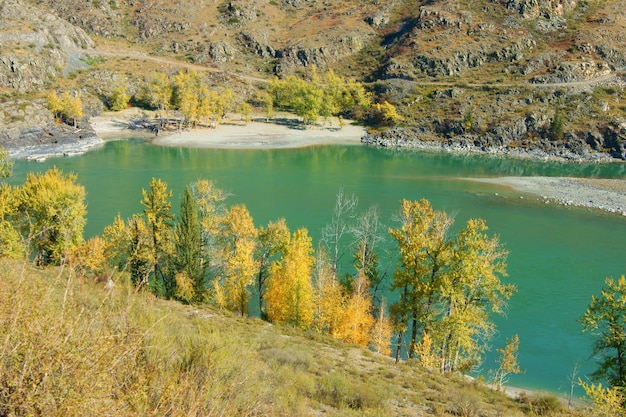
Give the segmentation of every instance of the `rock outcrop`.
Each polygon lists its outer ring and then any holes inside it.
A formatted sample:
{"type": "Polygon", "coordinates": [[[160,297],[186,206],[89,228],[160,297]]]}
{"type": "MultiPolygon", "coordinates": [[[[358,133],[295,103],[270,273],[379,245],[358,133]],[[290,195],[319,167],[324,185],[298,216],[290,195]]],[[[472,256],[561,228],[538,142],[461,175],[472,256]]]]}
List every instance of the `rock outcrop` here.
{"type": "Polygon", "coordinates": [[[91,39],[84,31],[53,15],[42,11],[20,0],[5,0],[0,5],[0,13],[3,17],[0,22],[0,87],[22,92],[27,92],[41,89],[50,79],[63,74],[72,60],[73,55],[82,54],[79,52],[94,46],[91,39]],[[20,26],[15,24],[21,22],[20,26]]]}

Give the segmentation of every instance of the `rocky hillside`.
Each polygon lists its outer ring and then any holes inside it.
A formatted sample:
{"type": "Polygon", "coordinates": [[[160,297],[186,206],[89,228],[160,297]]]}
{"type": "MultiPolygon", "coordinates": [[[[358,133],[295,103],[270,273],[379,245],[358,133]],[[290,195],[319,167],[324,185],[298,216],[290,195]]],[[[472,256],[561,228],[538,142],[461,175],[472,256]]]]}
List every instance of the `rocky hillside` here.
{"type": "Polygon", "coordinates": [[[623,1],[533,0],[397,0],[393,1],[257,0],[210,1],[144,0],[4,0],[0,6],[4,18],[0,25],[0,88],[4,92],[0,131],[18,133],[53,122],[40,99],[48,89],[80,91],[88,114],[97,114],[107,102],[103,99],[114,86],[124,82],[133,94],[140,79],[152,71],[172,71],[185,66],[207,71],[213,83],[232,86],[240,97],[251,97],[264,79],[296,73],[303,74],[313,65],[368,82],[377,100],[392,102],[404,117],[402,139],[462,143],[477,149],[539,149],[553,155],[578,158],[596,154],[610,158],[626,159],[626,121],[623,102],[626,60],[626,16],[623,1]]]}

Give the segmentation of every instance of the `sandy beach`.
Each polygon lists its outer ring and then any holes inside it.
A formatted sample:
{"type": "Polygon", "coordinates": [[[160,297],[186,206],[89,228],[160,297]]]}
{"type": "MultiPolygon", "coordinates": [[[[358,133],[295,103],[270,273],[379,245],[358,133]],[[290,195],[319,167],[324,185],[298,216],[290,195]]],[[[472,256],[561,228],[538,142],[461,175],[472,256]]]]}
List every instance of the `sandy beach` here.
{"type": "Polygon", "coordinates": [[[224,149],[278,149],[302,147],[324,144],[359,144],[361,136],[365,135],[365,128],[348,124],[342,127],[333,125],[329,126],[315,126],[304,129],[295,124],[255,121],[246,123],[241,122],[222,124],[215,128],[195,129],[178,133],[169,133],[155,138],[151,143],[161,146],[175,146],[224,149]]]}
{"type": "Polygon", "coordinates": [[[90,122],[97,134],[104,139],[120,138],[132,136],[147,137],[153,137],[152,144],[160,146],[208,148],[225,149],[274,149],[303,147],[324,144],[359,144],[361,138],[366,132],[364,127],[351,124],[351,120],[346,120],[342,128],[334,118],[324,125],[318,124],[305,128],[294,116],[286,115],[278,115],[269,121],[259,117],[248,123],[242,120],[227,120],[213,128],[199,128],[160,132],[158,136],[153,132],[128,129],[129,123],[132,119],[153,119],[151,112],[130,109],[123,112],[107,113],[97,117],[93,117],[90,122]]]}

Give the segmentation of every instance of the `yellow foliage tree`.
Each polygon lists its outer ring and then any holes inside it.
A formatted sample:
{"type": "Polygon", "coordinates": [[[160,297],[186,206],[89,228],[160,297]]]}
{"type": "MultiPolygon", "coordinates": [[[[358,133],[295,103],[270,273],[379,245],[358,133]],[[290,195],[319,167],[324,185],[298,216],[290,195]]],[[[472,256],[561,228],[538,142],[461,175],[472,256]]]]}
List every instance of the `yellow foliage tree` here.
{"type": "Polygon", "coordinates": [[[112,90],[109,99],[109,105],[110,109],[114,111],[118,111],[126,109],[130,100],[130,97],[127,91],[127,88],[125,84],[120,84],[112,90]]]}
{"type": "Polygon", "coordinates": [[[77,250],[75,254],[76,261],[74,267],[81,275],[89,278],[100,279],[104,279],[106,276],[108,265],[106,254],[106,242],[100,236],[95,236],[83,243],[77,250]]]}
{"type": "Polygon", "coordinates": [[[367,276],[361,269],[353,285],[353,291],[347,302],[345,310],[344,310],[337,330],[337,334],[342,341],[362,346],[368,346],[370,339],[371,331],[374,321],[372,314],[372,302],[369,290],[369,281],[367,276]]]}
{"type": "Polygon", "coordinates": [[[24,255],[25,249],[21,241],[21,237],[18,230],[15,228],[14,223],[17,217],[19,200],[16,189],[5,183],[0,183],[0,257],[20,258],[24,255]]]}
{"type": "Polygon", "coordinates": [[[270,268],[270,276],[266,295],[267,311],[269,320],[278,323],[286,323],[304,329],[308,328],[313,321],[315,309],[311,273],[314,261],[312,245],[307,229],[303,228],[294,232],[282,260],[274,262],[270,268]]]}
{"type": "Polygon", "coordinates": [[[58,264],[65,260],[72,251],[82,243],[86,211],[84,187],[75,183],[76,175],[72,174],[64,175],[58,168],[53,168],[42,174],[29,173],[24,184],[19,189],[19,208],[23,229],[35,252],[37,260],[41,265],[58,264]]]}
{"type": "Polygon", "coordinates": [[[331,262],[326,251],[322,247],[318,252],[315,264],[314,272],[316,314],[315,326],[318,332],[327,334],[336,338],[340,337],[338,333],[342,316],[346,307],[346,300],[341,283],[337,279],[331,262]]]}
{"type": "Polygon", "coordinates": [[[507,341],[504,348],[498,348],[497,351],[500,355],[497,361],[498,365],[499,365],[494,374],[494,382],[497,390],[501,390],[503,385],[507,382],[508,376],[512,374],[518,374],[522,372],[521,368],[519,366],[518,361],[519,337],[517,334],[515,336],[507,341]]]}
{"type": "Polygon", "coordinates": [[[391,339],[393,331],[393,325],[386,310],[386,301],[383,296],[378,311],[378,316],[376,319],[372,328],[370,339],[370,347],[376,352],[385,355],[391,355],[391,339]]]}
{"type": "Polygon", "coordinates": [[[82,108],[82,100],[77,93],[74,97],[67,92],[65,92],[59,97],[55,91],[49,91],[47,95],[47,101],[48,109],[57,117],[62,118],[64,122],[71,121],[76,128],[78,118],[85,116],[82,108]]]}
{"type": "Polygon", "coordinates": [[[258,270],[258,262],[255,258],[256,240],[258,233],[252,218],[245,205],[237,205],[230,208],[221,221],[219,238],[222,251],[220,258],[223,274],[222,279],[217,281],[214,285],[219,287],[224,294],[225,307],[233,311],[239,312],[242,316],[247,314],[250,295],[249,287],[253,282],[255,274],[258,270]]]}
{"type": "Polygon", "coordinates": [[[579,383],[583,388],[587,396],[592,402],[591,410],[593,417],[621,417],[626,415],[626,409],[624,405],[626,402],[626,398],[623,387],[603,387],[601,383],[596,384],[586,383],[579,379],[579,383]]]}

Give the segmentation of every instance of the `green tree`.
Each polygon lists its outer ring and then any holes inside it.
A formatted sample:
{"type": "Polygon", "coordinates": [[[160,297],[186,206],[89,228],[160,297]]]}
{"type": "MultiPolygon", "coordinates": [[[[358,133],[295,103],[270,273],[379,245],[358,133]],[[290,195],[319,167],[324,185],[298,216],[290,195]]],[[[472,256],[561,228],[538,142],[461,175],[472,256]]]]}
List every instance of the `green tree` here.
{"type": "Polygon", "coordinates": [[[562,108],[558,105],[555,110],[555,113],[550,125],[548,133],[551,140],[555,141],[559,141],[563,139],[564,133],[565,123],[565,119],[562,108]]]}
{"type": "Polygon", "coordinates": [[[286,323],[298,328],[305,329],[309,327],[313,321],[315,310],[313,288],[311,277],[311,273],[314,262],[313,252],[311,240],[306,229],[302,228],[294,232],[282,260],[274,262],[270,269],[270,279],[267,287],[266,300],[268,317],[271,322],[286,323]]]}
{"type": "MultiPolygon", "coordinates": [[[[169,200],[173,193],[167,189],[167,184],[159,179],[152,178],[149,191],[142,189],[142,198],[141,203],[144,207],[143,211],[146,221],[148,239],[147,240],[148,250],[150,254],[150,268],[152,271],[154,283],[157,287],[156,291],[161,293],[167,298],[171,298],[175,293],[175,280],[166,270],[166,265],[172,252],[172,245],[173,241],[172,230],[173,215],[171,212],[171,203],[169,200]]],[[[136,224],[137,233],[141,233],[140,224],[136,224]]]]}
{"type": "Polygon", "coordinates": [[[590,333],[596,337],[593,349],[594,356],[598,359],[598,369],[591,375],[595,380],[600,381],[604,379],[613,387],[626,388],[626,278],[623,274],[617,281],[608,277],[605,282],[606,287],[602,289],[600,297],[593,295],[586,311],[580,319],[584,332],[590,333]]]}
{"type": "Polygon", "coordinates": [[[72,173],[65,175],[55,167],[42,174],[29,173],[24,184],[19,188],[19,211],[23,230],[36,255],[37,262],[44,265],[53,264],[58,264],[66,260],[69,254],[82,243],[86,211],[84,187],[75,183],[76,175],[72,173]]]}
{"type": "Polygon", "coordinates": [[[204,265],[202,254],[202,243],[200,222],[196,205],[189,187],[186,187],[181,203],[181,212],[175,230],[175,251],[176,255],[173,262],[176,274],[184,272],[191,284],[191,291],[185,291],[186,301],[201,301],[203,295],[206,290],[206,285],[204,265]]]}

